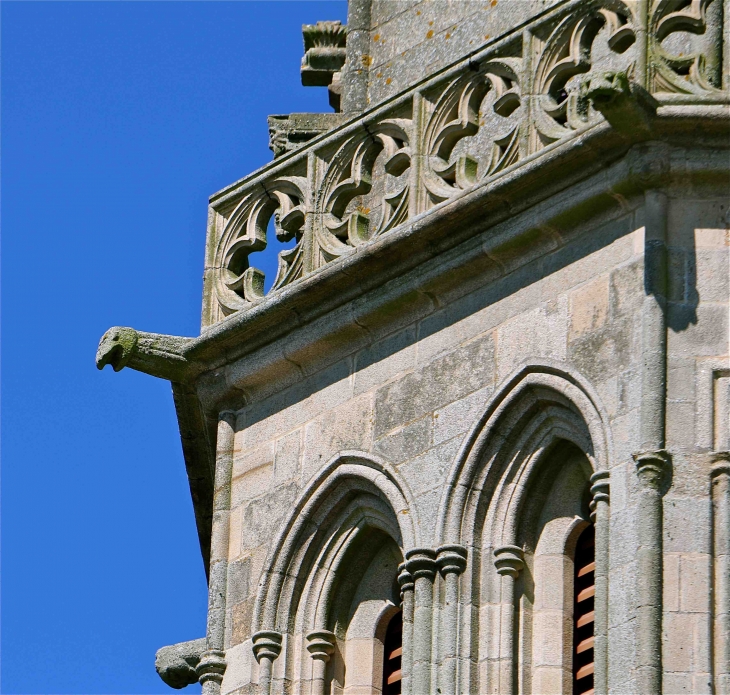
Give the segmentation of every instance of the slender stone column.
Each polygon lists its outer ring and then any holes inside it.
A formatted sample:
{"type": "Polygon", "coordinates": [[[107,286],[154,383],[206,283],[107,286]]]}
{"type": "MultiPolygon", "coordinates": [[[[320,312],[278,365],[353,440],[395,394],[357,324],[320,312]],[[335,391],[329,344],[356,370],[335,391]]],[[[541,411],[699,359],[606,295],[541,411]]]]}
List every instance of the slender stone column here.
{"type": "Polygon", "coordinates": [[[445,545],[437,548],[437,564],[444,581],[445,591],[440,639],[442,646],[442,659],[440,665],[440,692],[444,695],[454,695],[457,691],[459,602],[459,578],[466,567],[467,549],[460,545],[445,545]]]}
{"type": "Polygon", "coordinates": [[[663,506],[662,499],[669,472],[670,456],[665,450],[638,453],[634,455],[641,489],[638,512],[638,530],[639,544],[637,556],[638,632],[637,655],[640,692],[644,695],[659,695],[662,691],[662,654],[663,528],[663,506]]]}
{"type": "Polygon", "coordinates": [[[594,627],[594,690],[597,695],[608,695],[608,656],[607,641],[608,625],[609,571],[609,516],[610,512],[609,501],[609,471],[598,471],[591,476],[591,515],[595,528],[595,591],[594,608],[595,612],[594,627]]]}
{"type": "Polygon", "coordinates": [[[730,451],[716,452],[713,457],[715,462],[711,472],[712,489],[713,527],[713,585],[714,595],[713,618],[713,655],[715,694],[720,695],[730,695],[730,451]]]}
{"type": "Polygon", "coordinates": [[[499,647],[499,687],[498,692],[502,695],[512,695],[516,692],[515,683],[515,615],[516,581],[524,565],[524,557],[522,549],[518,546],[508,545],[497,548],[494,552],[496,569],[501,578],[500,642],[499,647]]]}
{"type": "Polygon", "coordinates": [[[406,552],[406,569],[414,577],[414,605],[412,678],[411,685],[413,695],[421,695],[430,693],[432,642],[433,597],[433,588],[436,571],[435,551],[431,549],[417,548],[406,552]]]}
{"type": "Polygon", "coordinates": [[[666,237],[667,233],[667,198],[663,193],[649,190],[645,194],[644,298],[642,308],[642,355],[643,359],[641,383],[640,433],[641,439],[640,450],[648,452],[665,449],[666,405],[667,333],[666,313],[667,259],[666,237]]]}
{"type": "Polygon", "coordinates": [[[401,689],[402,695],[412,695],[411,682],[411,675],[413,660],[413,632],[414,610],[414,578],[407,570],[404,562],[399,567],[398,581],[400,586],[403,628],[402,635],[401,679],[401,689]]]}
{"type": "Polygon", "coordinates": [[[638,610],[637,661],[639,690],[644,695],[660,695],[662,688],[662,583],[663,565],[662,542],[663,508],[662,499],[670,466],[670,455],[665,451],[666,413],[667,326],[666,317],[667,259],[667,197],[662,192],[650,190],[645,193],[644,301],[642,308],[642,364],[640,423],[641,450],[634,455],[640,486],[640,496],[637,515],[638,553],[638,576],[637,580],[638,610]]]}
{"type": "Polygon", "coordinates": [[[213,516],[212,520],[206,650],[202,655],[196,670],[200,682],[203,686],[202,691],[203,695],[219,695],[221,684],[226,667],[224,647],[229,538],[229,521],[231,498],[231,485],[236,415],[231,410],[220,413],[217,434],[217,450],[214,483],[213,516]]]}
{"type": "Polygon", "coordinates": [[[317,630],[307,634],[307,649],[311,655],[313,662],[311,691],[312,695],[324,695],[326,682],[325,680],[326,672],[326,666],[335,650],[336,638],[333,632],[326,630],[317,630]]]}
{"type": "Polygon", "coordinates": [[[253,651],[256,659],[259,664],[259,691],[261,695],[269,695],[271,688],[273,662],[279,656],[282,646],[282,634],[276,631],[261,631],[254,634],[252,638],[253,644],[253,651]]]}

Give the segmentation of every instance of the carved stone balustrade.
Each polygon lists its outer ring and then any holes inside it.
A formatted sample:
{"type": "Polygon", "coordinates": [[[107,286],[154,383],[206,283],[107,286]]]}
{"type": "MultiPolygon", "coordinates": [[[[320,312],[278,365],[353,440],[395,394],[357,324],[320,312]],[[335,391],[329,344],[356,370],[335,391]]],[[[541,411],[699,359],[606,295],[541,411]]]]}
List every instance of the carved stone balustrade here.
{"type": "MultiPolygon", "coordinates": [[[[614,140],[601,146],[607,151],[632,141],[656,139],[662,122],[673,123],[694,105],[727,110],[729,102],[726,56],[730,55],[723,30],[722,2],[696,0],[686,3],[564,0],[527,24],[494,39],[462,61],[372,109],[314,137],[297,149],[281,154],[274,162],[211,197],[205,282],[204,327],[261,303],[266,297],[374,243],[434,209],[480,191],[494,206],[515,207],[503,186],[539,168],[544,176],[550,175],[546,164],[586,141],[595,132],[613,132],[614,140]],[[268,293],[264,293],[264,276],[256,266],[256,253],[266,249],[271,218],[276,238],[293,246],[279,254],[277,275],[268,293]]],[[[344,50],[344,26],[312,26],[306,71],[327,53],[327,72],[336,68],[344,50]]],[[[583,161],[596,152],[597,145],[582,150],[583,161]]],[[[510,196],[525,198],[524,186],[510,196]]]]}

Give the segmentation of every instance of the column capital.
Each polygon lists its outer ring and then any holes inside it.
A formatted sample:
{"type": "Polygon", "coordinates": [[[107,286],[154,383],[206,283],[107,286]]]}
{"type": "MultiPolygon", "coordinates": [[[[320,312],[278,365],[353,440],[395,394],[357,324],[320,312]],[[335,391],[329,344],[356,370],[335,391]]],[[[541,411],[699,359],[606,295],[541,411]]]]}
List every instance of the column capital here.
{"type": "Polygon", "coordinates": [[[721,475],[730,475],[730,451],[713,451],[710,455],[710,460],[712,465],[711,470],[711,476],[713,479],[721,475]]]}
{"type": "Polygon", "coordinates": [[[400,586],[401,601],[406,592],[412,592],[414,589],[414,578],[406,568],[405,562],[399,565],[398,570],[398,575],[397,579],[400,586]]]}
{"type": "Polygon", "coordinates": [[[671,455],[665,450],[655,450],[651,451],[644,451],[638,452],[633,455],[636,464],[637,474],[640,481],[644,487],[657,491],[661,491],[670,471],[671,463],[671,455]]]}
{"type": "Polygon", "coordinates": [[[466,567],[468,550],[463,546],[455,544],[447,544],[437,548],[437,555],[436,562],[439,570],[444,577],[448,574],[462,574],[466,567]]]}
{"type": "Polygon", "coordinates": [[[212,649],[214,650],[207,650],[201,655],[201,659],[195,669],[200,683],[204,684],[211,681],[221,685],[227,664],[224,651],[212,649]]]}
{"type": "Polygon", "coordinates": [[[282,635],[279,631],[266,630],[255,633],[252,637],[253,644],[252,648],[256,659],[259,664],[262,658],[267,658],[273,661],[279,656],[282,646],[282,635]]]}
{"type": "Polygon", "coordinates": [[[594,473],[590,478],[590,492],[593,500],[597,502],[602,501],[609,502],[610,486],[610,472],[607,470],[602,470],[594,473]]]}
{"type": "Polygon", "coordinates": [[[590,491],[592,499],[589,504],[592,523],[596,523],[596,511],[598,503],[603,502],[608,504],[610,500],[610,481],[609,483],[610,473],[608,470],[601,470],[594,473],[590,478],[590,491]]]}
{"type": "Polygon", "coordinates": [[[406,552],[406,561],[405,563],[406,569],[416,580],[422,577],[428,578],[431,582],[434,580],[437,568],[435,559],[437,554],[433,549],[423,548],[415,548],[406,552]]]}
{"type": "Polygon", "coordinates": [[[313,659],[327,663],[335,650],[336,637],[333,632],[326,630],[316,630],[311,632],[307,636],[307,648],[313,659]]]}
{"type": "Polygon", "coordinates": [[[524,566],[524,554],[522,548],[514,545],[506,545],[494,549],[494,561],[497,572],[503,576],[510,576],[516,579],[524,566]]]}

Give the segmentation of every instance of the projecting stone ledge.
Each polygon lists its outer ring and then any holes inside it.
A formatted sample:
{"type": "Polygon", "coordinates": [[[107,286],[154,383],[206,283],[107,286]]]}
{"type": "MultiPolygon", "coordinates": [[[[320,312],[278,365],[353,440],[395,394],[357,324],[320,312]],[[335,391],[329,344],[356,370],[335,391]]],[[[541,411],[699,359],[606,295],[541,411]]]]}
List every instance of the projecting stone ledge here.
{"type": "Polygon", "coordinates": [[[286,115],[272,115],[268,117],[269,141],[269,147],[274,152],[274,156],[278,157],[296,149],[319,135],[330,131],[347,120],[345,115],[337,113],[294,113],[286,115]]]}

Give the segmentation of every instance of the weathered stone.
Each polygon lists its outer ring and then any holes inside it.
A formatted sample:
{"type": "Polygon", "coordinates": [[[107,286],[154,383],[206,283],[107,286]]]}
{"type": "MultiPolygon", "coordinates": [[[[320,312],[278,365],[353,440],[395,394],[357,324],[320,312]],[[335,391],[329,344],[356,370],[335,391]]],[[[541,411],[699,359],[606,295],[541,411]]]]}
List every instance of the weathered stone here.
{"type": "Polygon", "coordinates": [[[347,29],[333,22],[307,26],[303,79],[341,97],[343,114],[298,114],[270,119],[279,159],[210,198],[202,334],[188,339],[113,328],[99,345],[98,366],[128,367],[171,380],[209,583],[208,639],[199,663],[170,667],[183,678],[201,677],[205,694],[379,692],[398,652],[403,693],[571,692],[574,680],[596,693],[725,692],[730,681],[730,543],[730,419],[728,204],[728,83],[723,83],[723,3],[639,3],[630,12],[619,2],[540,1],[349,0],[347,29]],[[253,254],[265,250],[271,221],[276,238],[296,244],[279,256],[279,274],[267,294],[253,254]]]}
{"type": "Polygon", "coordinates": [[[155,667],[162,680],[172,688],[179,689],[198,682],[198,677],[195,669],[200,661],[202,653],[206,650],[206,641],[204,637],[196,640],[180,643],[159,649],[156,654],[155,667]]]}

